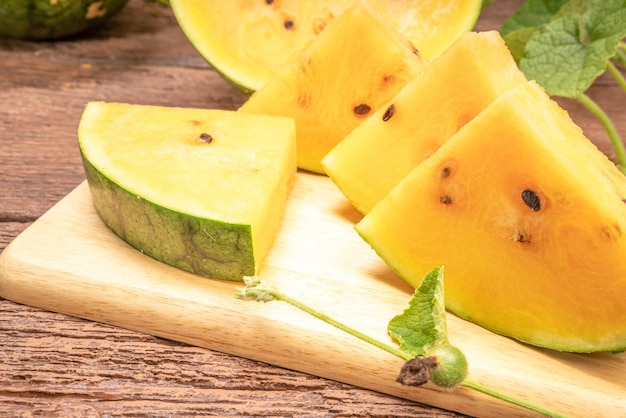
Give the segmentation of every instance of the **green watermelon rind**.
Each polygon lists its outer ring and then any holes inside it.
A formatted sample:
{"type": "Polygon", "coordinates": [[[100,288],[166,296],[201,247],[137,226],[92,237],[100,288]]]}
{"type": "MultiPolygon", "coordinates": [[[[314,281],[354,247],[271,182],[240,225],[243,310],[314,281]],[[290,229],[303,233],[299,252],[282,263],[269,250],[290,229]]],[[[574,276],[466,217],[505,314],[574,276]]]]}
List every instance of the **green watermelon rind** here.
{"type": "Polygon", "coordinates": [[[127,4],[128,0],[58,0],[54,2],[47,0],[1,0],[0,5],[0,38],[12,38],[30,40],[54,40],[77,34],[100,24],[118,12],[127,4]]]}
{"type": "Polygon", "coordinates": [[[229,223],[217,220],[199,217],[172,210],[128,190],[108,177],[92,164],[81,150],[81,155],[85,173],[92,197],[94,208],[107,227],[128,244],[148,256],[173,267],[199,275],[222,280],[241,282],[244,276],[251,276],[255,274],[255,263],[250,225],[229,223]]]}

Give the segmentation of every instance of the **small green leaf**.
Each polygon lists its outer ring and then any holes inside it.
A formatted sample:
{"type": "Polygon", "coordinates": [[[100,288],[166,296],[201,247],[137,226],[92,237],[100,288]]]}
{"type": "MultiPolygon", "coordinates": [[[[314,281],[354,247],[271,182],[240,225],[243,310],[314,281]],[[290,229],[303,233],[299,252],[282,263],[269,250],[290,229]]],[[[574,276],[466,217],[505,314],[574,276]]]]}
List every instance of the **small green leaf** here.
{"type": "Polygon", "coordinates": [[[626,5],[623,0],[595,0],[590,7],[590,0],[572,0],[548,23],[539,27],[528,40],[524,55],[519,62],[520,68],[529,79],[535,79],[551,95],[573,98],[577,98],[588,89],[598,76],[604,72],[609,59],[615,55],[620,42],[626,35],[626,5]]]}
{"type": "Polygon", "coordinates": [[[445,309],[443,282],[443,266],[439,266],[430,271],[424,278],[409,303],[409,307],[401,314],[392,318],[388,325],[388,331],[390,336],[399,342],[401,350],[415,356],[425,356],[435,347],[448,342],[445,309]]]}
{"type": "Polygon", "coordinates": [[[272,284],[265,281],[256,276],[245,276],[243,280],[246,287],[237,289],[235,294],[242,299],[251,299],[265,302],[277,299],[277,289],[272,284]]]}

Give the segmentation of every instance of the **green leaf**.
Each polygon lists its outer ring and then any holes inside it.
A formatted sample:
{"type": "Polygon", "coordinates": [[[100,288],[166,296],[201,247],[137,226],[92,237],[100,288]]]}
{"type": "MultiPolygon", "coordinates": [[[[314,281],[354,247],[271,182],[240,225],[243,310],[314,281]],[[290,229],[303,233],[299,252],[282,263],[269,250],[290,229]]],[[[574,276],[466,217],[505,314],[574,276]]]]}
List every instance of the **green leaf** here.
{"type": "Polygon", "coordinates": [[[242,299],[251,299],[265,302],[277,299],[277,294],[281,295],[272,284],[260,279],[258,276],[244,276],[243,280],[246,287],[237,289],[235,294],[242,299]]]}
{"type": "Polygon", "coordinates": [[[537,27],[547,23],[552,19],[553,15],[559,11],[569,0],[526,0],[520,9],[506,20],[500,30],[501,35],[505,37],[510,33],[521,29],[537,27]]]}
{"type": "Polygon", "coordinates": [[[513,31],[508,33],[506,37],[503,38],[513,57],[515,61],[519,64],[519,62],[524,55],[526,50],[526,45],[528,41],[537,29],[539,27],[525,27],[513,31]]]}
{"type": "Polygon", "coordinates": [[[615,55],[620,42],[626,35],[626,2],[622,0],[594,0],[576,1],[572,0],[548,23],[539,27],[528,40],[523,57],[519,61],[520,68],[529,79],[535,79],[551,95],[574,98],[578,97],[588,89],[598,76],[604,72],[609,59],[615,55]]]}
{"type": "Polygon", "coordinates": [[[583,14],[588,12],[593,6],[594,0],[570,0],[562,6],[563,7],[554,14],[550,20],[551,20],[572,14],[583,14]]]}
{"type": "Polygon", "coordinates": [[[434,348],[440,345],[448,343],[443,283],[443,265],[433,269],[425,276],[409,303],[409,307],[401,314],[392,318],[388,325],[389,335],[400,343],[400,350],[409,353],[413,356],[422,356],[427,355],[434,348]]]}
{"type": "Polygon", "coordinates": [[[526,45],[530,38],[539,27],[550,22],[554,15],[564,10],[569,0],[527,0],[518,11],[509,17],[504,23],[500,32],[507,46],[518,64],[525,53],[526,45]]]}

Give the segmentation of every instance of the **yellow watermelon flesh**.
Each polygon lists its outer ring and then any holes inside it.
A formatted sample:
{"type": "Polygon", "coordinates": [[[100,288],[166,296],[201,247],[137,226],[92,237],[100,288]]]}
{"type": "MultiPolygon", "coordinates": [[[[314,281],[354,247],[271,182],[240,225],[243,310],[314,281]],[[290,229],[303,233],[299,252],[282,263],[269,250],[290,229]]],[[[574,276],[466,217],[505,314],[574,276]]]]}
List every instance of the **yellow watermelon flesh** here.
{"type": "Polygon", "coordinates": [[[390,100],[406,84],[423,71],[425,64],[415,49],[393,29],[379,20],[361,3],[348,9],[319,35],[287,66],[273,79],[252,95],[240,108],[242,112],[291,117],[296,121],[298,167],[318,173],[324,173],[320,161],[333,147],[360,123],[390,100]]]}
{"type": "MultiPolygon", "coordinates": [[[[169,0],[178,22],[190,41],[212,66],[234,85],[247,93],[257,90],[273,78],[277,70],[290,62],[294,55],[319,34],[334,20],[353,4],[356,0],[282,0],[278,1],[240,0],[169,0]]],[[[357,0],[368,5],[374,13],[401,33],[428,59],[432,59],[444,50],[461,34],[473,28],[481,10],[482,0],[357,0]]]]}
{"type": "Polygon", "coordinates": [[[564,111],[535,83],[530,81],[507,92],[464,127],[434,154],[415,169],[355,226],[358,232],[398,274],[414,286],[434,266],[445,265],[446,306],[451,311],[490,330],[539,346],[570,352],[623,351],[626,347],[626,178],[583,134],[564,111]]]}
{"type": "Polygon", "coordinates": [[[417,165],[434,152],[454,133],[506,90],[526,80],[497,31],[466,33],[438,58],[433,61],[423,73],[403,88],[393,99],[391,104],[384,107],[357,127],[324,157],[322,164],[326,172],[359,211],[365,214],[417,165]]]}

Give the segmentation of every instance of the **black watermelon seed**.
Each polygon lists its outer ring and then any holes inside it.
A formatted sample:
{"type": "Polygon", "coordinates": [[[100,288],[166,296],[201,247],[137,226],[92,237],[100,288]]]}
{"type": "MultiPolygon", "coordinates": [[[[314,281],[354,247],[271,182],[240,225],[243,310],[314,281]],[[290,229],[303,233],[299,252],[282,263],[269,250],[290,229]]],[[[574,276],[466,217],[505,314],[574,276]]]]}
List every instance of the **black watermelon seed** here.
{"type": "Polygon", "coordinates": [[[207,133],[202,133],[199,138],[202,142],[207,143],[211,143],[213,139],[212,136],[207,133]]]}
{"type": "Polygon", "coordinates": [[[527,189],[522,192],[521,196],[524,203],[534,211],[539,211],[541,208],[541,202],[539,198],[535,192],[531,190],[527,189]]]}
{"type": "Polygon", "coordinates": [[[365,104],[360,104],[356,106],[355,106],[353,110],[355,114],[361,116],[366,115],[371,111],[371,107],[369,105],[365,104]]]}
{"type": "Polygon", "coordinates": [[[382,118],[382,120],[386,122],[387,121],[393,116],[395,111],[395,107],[394,104],[391,104],[387,109],[383,115],[382,118]]]}

